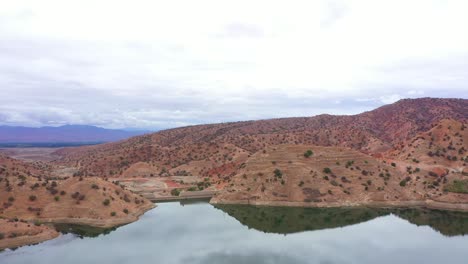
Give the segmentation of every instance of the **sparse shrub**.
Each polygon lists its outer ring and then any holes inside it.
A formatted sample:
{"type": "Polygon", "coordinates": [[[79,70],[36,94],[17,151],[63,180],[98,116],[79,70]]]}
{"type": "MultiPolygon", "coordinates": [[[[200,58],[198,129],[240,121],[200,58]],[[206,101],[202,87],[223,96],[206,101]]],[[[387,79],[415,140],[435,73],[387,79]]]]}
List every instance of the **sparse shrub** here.
{"type": "Polygon", "coordinates": [[[4,239],[5,235],[4,233],[0,233],[0,240],[4,239]]]}
{"type": "Polygon", "coordinates": [[[125,208],[124,210],[123,208],[123,212],[126,214],[130,213],[129,212],[129,210],[125,208]]]}
{"type": "Polygon", "coordinates": [[[331,173],[332,172],[330,168],[327,167],[323,169],[323,172],[327,174],[331,173]]]}
{"type": "Polygon", "coordinates": [[[308,158],[313,155],[313,151],[312,150],[308,150],[304,153],[304,157],[308,158]]]}
{"type": "Polygon", "coordinates": [[[115,213],[114,211],[109,214],[112,216],[116,216],[116,211],[115,213]]]}
{"type": "Polygon", "coordinates": [[[391,165],[391,166],[396,167],[396,163],[392,162],[391,165]]]}
{"type": "Polygon", "coordinates": [[[59,196],[55,196],[54,199],[55,201],[59,201],[60,199],[60,197],[59,196]]]}
{"type": "Polygon", "coordinates": [[[30,201],[36,201],[37,199],[38,198],[34,195],[30,195],[29,198],[30,201]]]}
{"type": "Polygon", "coordinates": [[[171,190],[171,195],[174,196],[179,196],[180,194],[180,190],[176,188],[175,188],[171,190]]]}
{"type": "Polygon", "coordinates": [[[282,171],[277,168],[274,170],[274,174],[276,176],[274,177],[281,178],[283,174],[282,171]]]}
{"type": "Polygon", "coordinates": [[[407,181],[405,180],[401,180],[403,181],[400,181],[399,185],[402,187],[406,186],[407,181]]]}
{"type": "Polygon", "coordinates": [[[8,199],[8,200],[10,203],[14,202],[15,198],[10,196],[8,199]]]}
{"type": "Polygon", "coordinates": [[[110,200],[109,199],[105,199],[103,202],[104,207],[105,206],[109,206],[110,204],[110,200]]]}

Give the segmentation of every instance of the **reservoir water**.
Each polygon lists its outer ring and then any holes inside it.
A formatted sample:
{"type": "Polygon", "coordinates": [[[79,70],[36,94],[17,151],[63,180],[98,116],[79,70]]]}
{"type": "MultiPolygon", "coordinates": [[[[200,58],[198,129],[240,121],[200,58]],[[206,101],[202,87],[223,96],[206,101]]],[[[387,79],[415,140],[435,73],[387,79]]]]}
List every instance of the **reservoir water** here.
{"type": "Polygon", "coordinates": [[[158,204],[157,208],[147,212],[139,221],[111,230],[78,229],[74,227],[64,226],[58,227],[66,233],[70,228],[76,233],[67,233],[53,240],[38,244],[0,252],[0,264],[35,263],[33,264],[76,263],[94,263],[105,264],[142,263],[179,264],[198,263],[202,264],[245,263],[259,264],[266,263],[354,263],[358,264],[373,263],[426,263],[468,263],[468,213],[449,212],[420,209],[394,209],[390,210],[362,208],[315,209],[238,206],[213,206],[207,203],[182,204],[177,202],[158,204]]]}

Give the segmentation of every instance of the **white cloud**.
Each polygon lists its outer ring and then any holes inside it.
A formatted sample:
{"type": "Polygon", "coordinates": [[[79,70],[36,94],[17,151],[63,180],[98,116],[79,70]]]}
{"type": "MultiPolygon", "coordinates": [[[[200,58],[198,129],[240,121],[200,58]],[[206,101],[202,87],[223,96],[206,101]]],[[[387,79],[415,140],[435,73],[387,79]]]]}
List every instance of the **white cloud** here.
{"type": "Polygon", "coordinates": [[[48,0],[38,1],[17,0],[0,2],[0,110],[0,123],[7,123],[2,116],[10,116],[8,123],[35,124],[63,122],[85,122],[109,126],[160,126],[294,115],[307,115],[324,112],[352,114],[359,110],[367,110],[380,104],[392,102],[402,97],[431,96],[453,97],[466,96],[468,77],[468,34],[464,34],[468,23],[468,2],[460,0],[374,1],[248,1],[244,0],[228,2],[211,0],[189,1],[152,1],[148,0],[120,1],[91,0],[73,1],[48,0]],[[69,114],[49,115],[49,109],[61,109],[69,114]],[[43,114],[42,119],[28,111],[43,114]],[[330,107],[329,102],[340,102],[330,107]]]}

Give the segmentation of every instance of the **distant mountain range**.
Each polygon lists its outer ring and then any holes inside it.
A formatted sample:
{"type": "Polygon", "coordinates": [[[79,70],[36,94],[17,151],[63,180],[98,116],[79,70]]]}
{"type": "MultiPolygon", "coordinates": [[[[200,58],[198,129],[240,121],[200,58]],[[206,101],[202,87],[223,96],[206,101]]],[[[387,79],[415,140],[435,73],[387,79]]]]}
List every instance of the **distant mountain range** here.
{"type": "Polygon", "coordinates": [[[111,142],[129,138],[133,136],[141,135],[150,132],[148,131],[132,131],[112,129],[107,129],[94,126],[84,125],[66,125],[58,127],[49,127],[51,126],[37,128],[17,126],[0,126],[0,143],[10,144],[19,143],[73,143],[77,144],[111,142]]]}

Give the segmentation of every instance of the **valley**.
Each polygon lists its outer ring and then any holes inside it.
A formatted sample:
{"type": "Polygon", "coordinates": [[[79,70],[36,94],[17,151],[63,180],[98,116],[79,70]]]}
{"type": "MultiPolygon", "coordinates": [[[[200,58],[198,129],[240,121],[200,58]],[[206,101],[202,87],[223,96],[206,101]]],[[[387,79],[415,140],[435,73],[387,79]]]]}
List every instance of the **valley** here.
{"type": "Polygon", "coordinates": [[[134,137],[125,140],[97,145],[51,149],[3,149],[0,155],[0,194],[2,226],[10,226],[12,220],[22,221],[21,228],[30,228],[31,239],[42,231],[54,237],[53,229],[47,229],[49,224],[76,224],[102,228],[114,228],[137,220],[146,212],[156,206],[154,202],[207,198],[218,207],[234,205],[336,208],[364,207],[387,208],[416,207],[460,211],[468,211],[468,99],[455,99],[420,98],[404,100],[356,115],[346,116],[321,115],[312,117],[274,119],[182,127],[134,137]]]}

